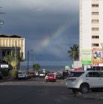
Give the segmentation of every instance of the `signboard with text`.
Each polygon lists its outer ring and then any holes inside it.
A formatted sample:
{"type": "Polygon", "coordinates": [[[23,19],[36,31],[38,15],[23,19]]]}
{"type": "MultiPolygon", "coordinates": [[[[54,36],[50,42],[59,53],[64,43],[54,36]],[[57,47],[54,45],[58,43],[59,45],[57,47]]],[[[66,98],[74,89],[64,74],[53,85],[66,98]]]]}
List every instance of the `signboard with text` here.
{"type": "Polygon", "coordinates": [[[92,59],[91,61],[92,57],[92,53],[91,50],[82,50],[82,64],[91,64],[92,63],[92,59]]]}
{"type": "Polygon", "coordinates": [[[98,48],[94,48],[92,51],[93,55],[92,58],[93,64],[103,64],[103,50],[98,48]]]}
{"type": "Polygon", "coordinates": [[[8,64],[2,64],[1,63],[0,68],[8,68],[9,67],[8,64]]]}

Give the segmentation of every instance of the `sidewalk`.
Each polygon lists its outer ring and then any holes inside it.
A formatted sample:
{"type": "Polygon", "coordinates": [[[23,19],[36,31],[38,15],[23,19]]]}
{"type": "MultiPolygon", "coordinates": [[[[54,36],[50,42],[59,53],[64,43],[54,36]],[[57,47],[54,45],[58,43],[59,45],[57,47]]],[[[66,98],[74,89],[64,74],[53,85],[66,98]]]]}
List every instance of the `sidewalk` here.
{"type": "Polygon", "coordinates": [[[3,79],[0,79],[0,82],[4,82],[9,81],[14,79],[10,76],[6,76],[8,77],[3,77],[3,79]]]}

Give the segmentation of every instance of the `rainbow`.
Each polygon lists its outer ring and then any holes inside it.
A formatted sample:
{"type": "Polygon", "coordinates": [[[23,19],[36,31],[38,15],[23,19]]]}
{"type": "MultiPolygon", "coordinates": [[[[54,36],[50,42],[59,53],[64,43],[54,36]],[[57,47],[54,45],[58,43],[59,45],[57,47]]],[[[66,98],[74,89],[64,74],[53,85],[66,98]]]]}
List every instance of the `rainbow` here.
{"type": "Polygon", "coordinates": [[[51,37],[47,37],[41,41],[43,42],[39,43],[42,44],[40,46],[36,48],[36,50],[40,50],[43,49],[43,48],[48,46],[56,40],[56,42],[58,38],[62,35],[63,35],[63,32],[67,29],[68,25],[67,22],[66,24],[59,28],[51,37]]]}

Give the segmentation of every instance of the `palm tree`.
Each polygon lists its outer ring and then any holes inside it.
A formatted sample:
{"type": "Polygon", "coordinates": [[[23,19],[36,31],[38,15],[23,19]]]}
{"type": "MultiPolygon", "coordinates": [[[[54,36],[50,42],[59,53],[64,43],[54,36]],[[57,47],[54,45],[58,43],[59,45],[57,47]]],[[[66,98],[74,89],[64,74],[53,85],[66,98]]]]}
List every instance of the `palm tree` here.
{"type": "Polygon", "coordinates": [[[15,53],[11,51],[7,56],[5,56],[3,60],[7,62],[10,66],[11,65],[13,69],[15,69],[19,62],[19,60],[17,56],[17,54],[15,54],[15,53]]]}
{"type": "Polygon", "coordinates": [[[69,51],[68,49],[69,56],[72,60],[73,58],[73,62],[79,59],[79,46],[76,44],[75,44],[71,47],[70,47],[69,51]]]}
{"type": "Polygon", "coordinates": [[[38,64],[34,64],[33,67],[34,70],[37,71],[40,69],[40,65],[38,64]]]}

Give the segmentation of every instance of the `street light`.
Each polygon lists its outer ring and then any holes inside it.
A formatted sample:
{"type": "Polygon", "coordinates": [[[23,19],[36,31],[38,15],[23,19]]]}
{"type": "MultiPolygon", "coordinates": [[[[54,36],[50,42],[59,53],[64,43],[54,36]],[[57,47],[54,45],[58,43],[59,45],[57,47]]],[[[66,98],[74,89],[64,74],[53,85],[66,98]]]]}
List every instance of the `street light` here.
{"type": "Polygon", "coordinates": [[[29,70],[29,64],[30,58],[29,60],[30,56],[30,51],[33,51],[33,65],[34,63],[34,51],[32,50],[28,50],[27,53],[27,70],[29,70]]]}
{"type": "Polygon", "coordinates": [[[5,22],[0,20],[0,25],[3,25],[4,23],[5,22]]]}
{"type": "Polygon", "coordinates": [[[37,57],[37,64],[39,64],[39,53],[38,52],[36,53],[37,57]]]}
{"type": "Polygon", "coordinates": [[[29,50],[33,52],[33,64],[34,66],[34,61],[35,59],[34,60],[35,56],[34,53],[35,55],[34,50],[29,50]]]}
{"type": "Polygon", "coordinates": [[[32,50],[33,52],[33,66],[34,64],[35,63],[39,64],[39,53],[32,50]],[[37,62],[36,63],[36,61],[37,61],[37,62]]]}
{"type": "Polygon", "coordinates": [[[27,70],[29,70],[29,49],[27,52],[27,70]]]}
{"type": "MultiPolygon", "coordinates": [[[[17,45],[17,41],[15,39],[15,63],[17,59],[17,48],[16,50],[17,45]]],[[[16,70],[17,66],[16,64],[15,68],[16,70]]]]}
{"type": "Polygon", "coordinates": [[[29,70],[30,63],[29,65],[30,57],[30,51],[34,52],[33,53],[33,58],[32,56],[33,60],[33,64],[34,66],[34,62],[35,64],[37,59],[37,64],[39,64],[39,57],[38,52],[36,52],[32,49],[30,50],[28,50],[27,53],[27,70],[29,70]]]}
{"type": "MultiPolygon", "coordinates": [[[[4,23],[4,21],[0,20],[0,25],[3,25],[4,23]]],[[[0,14],[6,14],[4,12],[0,12],[0,14]]],[[[2,8],[1,6],[0,8],[2,8]]]]}

